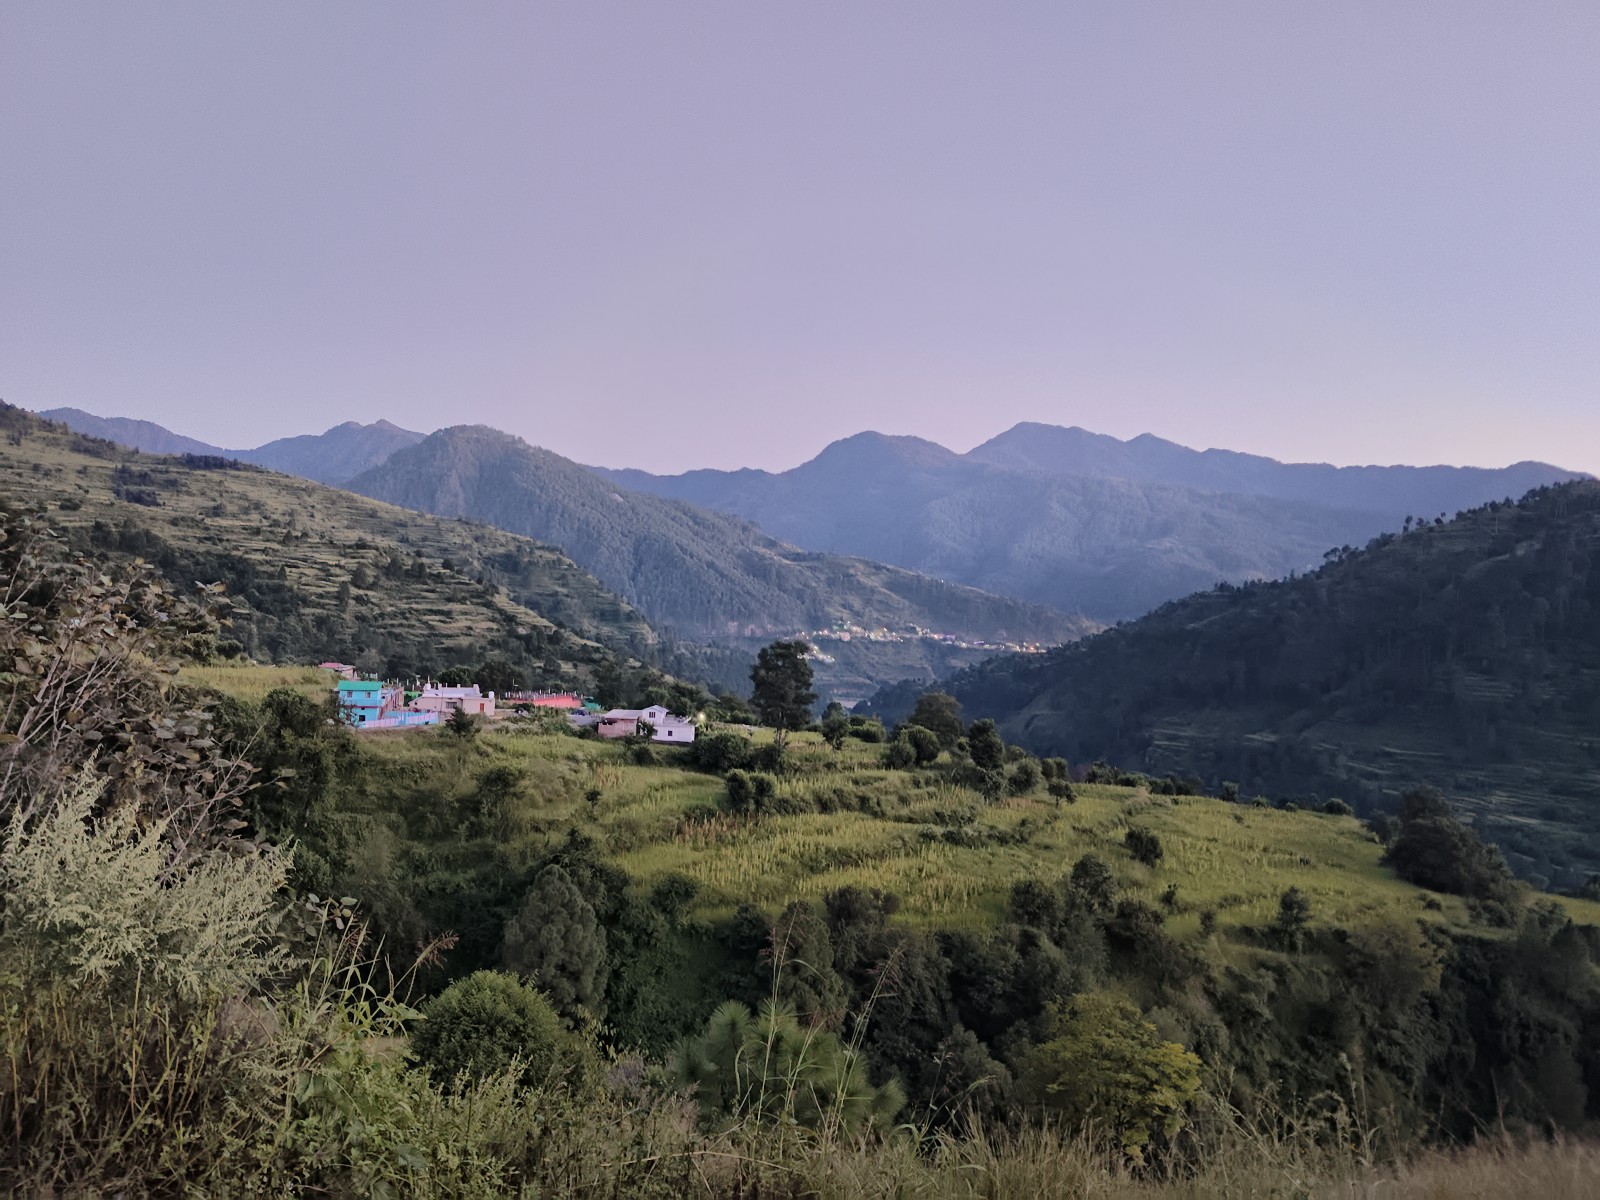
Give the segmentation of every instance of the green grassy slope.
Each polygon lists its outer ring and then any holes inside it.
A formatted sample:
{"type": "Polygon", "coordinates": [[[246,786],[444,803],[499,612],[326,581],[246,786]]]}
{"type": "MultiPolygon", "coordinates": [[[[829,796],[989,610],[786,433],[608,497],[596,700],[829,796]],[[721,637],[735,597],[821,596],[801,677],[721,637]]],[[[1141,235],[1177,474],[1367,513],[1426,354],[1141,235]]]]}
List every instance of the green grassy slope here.
{"type": "MultiPolygon", "coordinates": [[[[1356,818],[1237,805],[1211,798],[1154,796],[1134,788],[1077,784],[1078,801],[1059,805],[1042,790],[994,804],[931,773],[890,770],[882,766],[883,747],[850,739],[836,752],[812,732],[790,735],[791,774],[778,781],[780,804],[796,811],[751,820],[722,812],[725,786],[720,777],[688,769],[680,752],[662,749],[654,765],[636,765],[623,744],[539,732],[510,721],[496,724],[465,746],[431,731],[383,731],[360,735],[361,778],[341,791],[331,820],[357,830],[381,825],[393,838],[384,854],[403,857],[420,804],[444,814],[469,807],[483,773],[498,766],[514,770],[522,785],[496,838],[497,850],[520,860],[574,829],[592,838],[644,888],[676,873],[697,881],[699,915],[721,919],[747,901],[769,909],[852,885],[894,892],[904,901],[898,920],[917,927],[952,928],[992,925],[1001,919],[1012,884],[1025,878],[1058,879],[1082,854],[1094,852],[1110,863],[1125,894],[1155,905],[1168,886],[1176,884],[1179,910],[1168,922],[1168,932],[1224,955],[1255,952],[1237,932],[1269,921],[1285,888],[1297,886],[1309,896],[1318,921],[1355,927],[1412,919],[1466,926],[1466,904],[1401,882],[1379,862],[1383,849],[1356,818]],[[1135,862],[1121,844],[1130,825],[1156,832],[1166,855],[1156,869],[1135,862]],[[1215,909],[1218,933],[1202,937],[1198,914],[1215,909]]],[[[251,698],[262,689],[260,670],[219,668],[202,681],[227,693],[251,698]]],[[[1600,925],[1600,903],[1561,899],[1576,920],[1600,925]]],[[[364,882],[357,874],[325,882],[359,892],[364,882]]],[[[359,840],[369,855],[375,842],[365,834],[359,840]]],[[[754,731],[754,741],[770,741],[770,731],[754,731]]]]}
{"type": "Polygon", "coordinates": [[[1339,796],[1360,807],[1384,803],[1415,782],[1430,782],[1464,805],[1525,875],[1570,888],[1600,868],[1600,484],[1585,482],[1538,490],[1516,505],[1496,504],[1335,556],[1315,574],[1269,584],[1199,593],[1085,642],[1040,656],[998,659],[957,677],[949,685],[971,714],[997,717],[1008,736],[1036,750],[1080,760],[1104,757],[1141,770],[1191,772],[1276,796],[1339,796]]]}
{"type": "Polygon", "coordinates": [[[601,663],[660,656],[664,649],[648,622],[557,550],[492,528],[411,512],[311,482],[223,461],[149,456],[78,434],[9,407],[0,410],[0,496],[50,504],[52,522],[97,556],[143,556],[179,584],[225,580],[239,607],[231,631],[250,655],[279,663],[342,659],[374,671],[404,674],[504,657],[534,682],[586,684],[601,663]]]}

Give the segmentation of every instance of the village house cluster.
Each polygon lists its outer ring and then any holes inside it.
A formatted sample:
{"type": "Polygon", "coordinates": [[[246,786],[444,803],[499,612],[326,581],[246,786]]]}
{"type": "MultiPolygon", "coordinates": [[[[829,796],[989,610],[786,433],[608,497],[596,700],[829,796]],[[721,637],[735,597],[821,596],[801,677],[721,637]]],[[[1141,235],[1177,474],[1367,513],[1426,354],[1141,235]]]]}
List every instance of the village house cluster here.
{"type": "Polygon", "coordinates": [[[637,736],[646,725],[654,742],[687,745],[695,739],[695,723],[658,705],[640,709],[603,709],[591,699],[574,693],[511,692],[497,698],[495,691],[483,693],[478,685],[446,686],[427,681],[410,690],[398,683],[359,679],[355,666],[327,661],[320,666],[338,675],[337,698],[340,719],[354,729],[365,730],[438,726],[457,710],[491,720],[508,713],[547,709],[564,711],[575,728],[593,728],[599,737],[613,739],[637,736]]]}

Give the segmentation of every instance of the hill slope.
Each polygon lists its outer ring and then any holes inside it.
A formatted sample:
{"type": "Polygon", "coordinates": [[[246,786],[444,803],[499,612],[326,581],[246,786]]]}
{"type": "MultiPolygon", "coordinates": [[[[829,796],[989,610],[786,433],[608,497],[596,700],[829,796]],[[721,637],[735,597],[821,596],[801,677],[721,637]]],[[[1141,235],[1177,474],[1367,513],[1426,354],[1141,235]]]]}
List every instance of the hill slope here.
{"type": "Polygon", "coordinates": [[[1160,603],[1221,581],[1273,578],[1316,565],[1328,546],[1360,541],[1400,525],[1406,514],[1458,509],[1573,476],[1538,463],[1492,472],[1452,468],[1350,468],[1292,465],[1220,451],[1195,452],[1149,436],[1128,441],[1047,426],[1020,426],[963,456],[924,440],[865,433],[832,444],[814,459],[785,473],[698,471],[670,478],[629,471],[605,472],[622,485],[701,504],[754,521],[771,535],[813,549],[871,557],[977,587],[1109,620],[1136,616],[1160,603]]]}
{"type": "MultiPolygon", "coordinates": [[[[683,503],[622,490],[578,464],[487,427],[457,427],[441,431],[350,482],[353,491],[443,515],[466,516],[558,545],[652,619],[692,638],[744,645],[779,635],[825,632],[837,626],[901,632],[930,630],[965,641],[1055,643],[1080,635],[1092,626],[1078,618],[864,560],[800,551],[768,538],[743,521],[683,503]]],[[[898,641],[826,640],[824,649],[837,661],[829,681],[839,696],[860,688],[867,678],[890,679],[898,664],[884,659],[890,646],[899,646],[901,660],[931,675],[954,648],[926,637],[898,641]]],[[[988,651],[973,647],[968,662],[988,651]]]]}
{"type": "Polygon", "coordinates": [[[51,504],[51,520],[96,554],[144,557],[180,586],[222,580],[239,605],[231,632],[252,656],[288,663],[337,659],[396,676],[504,657],[529,681],[588,686],[596,670],[634,657],[659,661],[669,650],[640,615],[558,551],[501,531],[403,510],[318,484],[221,459],[152,457],[83,435],[5,405],[0,413],[7,440],[0,447],[0,496],[51,504]]]}
{"type": "Polygon", "coordinates": [[[1517,505],[1498,503],[1336,557],[1314,574],[1280,582],[1200,593],[1076,645],[1039,656],[1001,658],[955,677],[949,686],[973,715],[995,716],[1009,735],[1039,751],[1157,771],[1187,770],[1279,796],[1336,795],[1366,808],[1415,782],[1430,782],[1464,804],[1525,873],[1568,887],[1600,868],[1600,483],[1584,482],[1533,491],[1517,505]]]}

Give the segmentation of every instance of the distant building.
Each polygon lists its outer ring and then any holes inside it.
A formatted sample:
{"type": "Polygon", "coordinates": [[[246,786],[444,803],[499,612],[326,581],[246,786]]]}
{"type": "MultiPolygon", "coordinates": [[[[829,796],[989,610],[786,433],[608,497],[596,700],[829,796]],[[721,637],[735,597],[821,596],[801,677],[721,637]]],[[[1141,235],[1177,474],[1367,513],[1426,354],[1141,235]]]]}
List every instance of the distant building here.
{"type": "Polygon", "coordinates": [[[693,723],[672,714],[662,706],[656,705],[643,709],[612,709],[600,715],[595,723],[600,736],[604,738],[621,738],[635,736],[642,721],[653,727],[652,741],[660,743],[689,744],[695,740],[695,727],[693,723]]]}
{"type": "Polygon", "coordinates": [[[430,683],[424,686],[420,693],[411,701],[411,708],[420,711],[429,711],[441,714],[461,710],[471,715],[494,716],[496,711],[496,696],[492,691],[484,695],[478,686],[450,687],[439,686],[430,683]]]}
{"type": "Polygon", "coordinates": [[[353,681],[357,679],[358,673],[357,667],[353,665],[329,661],[319,664],[320,668],[326,670],[334,672],[344,679],[353,681]]]}
{"type": "Polygon", "coordinates": [[[362,727],[401,710],[404,705],[404,696],[400,689],[376,680],[341,679],[337,686],[338,705],[341,718],[351,726],[362,727]]]}
{"type": "Polygon", "coordinates": [[[437,725],[441,716],[438,711],[417,711],[407,706],[405,692],[400,686],[373,680],[342,679],[336,687],[340,719],[356,730],[367,730],[437,725]]]}

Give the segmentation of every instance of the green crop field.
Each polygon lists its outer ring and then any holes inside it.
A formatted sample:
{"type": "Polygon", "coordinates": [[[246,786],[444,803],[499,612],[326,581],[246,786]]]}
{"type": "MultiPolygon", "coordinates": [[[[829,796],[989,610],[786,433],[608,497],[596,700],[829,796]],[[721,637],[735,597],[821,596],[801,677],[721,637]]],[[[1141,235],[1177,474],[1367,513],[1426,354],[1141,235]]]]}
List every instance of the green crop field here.
{"type": "MultiPolygon", "coordinates": [[[[697,912],[708,920],[726,917],[742,902],[775,911],[794,898],[814,899],[847,885],[891,891],[902,899],[899,922],[946,929],[992,924],[1001,918],[1012,885],[1023,879],[1059,880],[1081,855],[1093,852],[1110,864],[1125,894],[1168,910],[1168,933],[1185,940],[1201,940],[1200,913],[1212,909],[1219,952],[1236,929],[1266,925],[1291,885],[1308,895],[1314,921],[1356,927],[1416,919],[1466,925],[1467,907],[1458,897],[1434,895],[1397,879],[1380,862],[1382,847],[1353,817],[1245,806],[1211,798],[1152,796],[1142,789],[1078,784],[1076,802],[1058,803],[1043,792],[990,803],[931,772],[885,770],[881,747],[849,741],[837,753],[809,732],[789,738],[791,771],[778,785],[779,806],[796,811],[745,818],[724,811],[722,779],[685,768],[676,750],[658,750],[656,765],[635,765],[624,746],[541,731],[513,720],[499,722],[466,745],[436,731],[380,731],[359,735],[364,775],[339,807],[371,817],[417,805],[419,795],[443,811],[468,802],[478,778],[491,767],[510,767],[521,783],[498,839],[517,857],[529,856],[574,828],[591,838],[644,889],[674,873],[698,883],[697,912]],[[1130,826],[1156,833],[1165,856],[1154,868],[1135,862],[1122,843],[1130,826]]],[[[1600,925],[1600,904],[1563,898],[1575,919],[1600,925]]]]}

